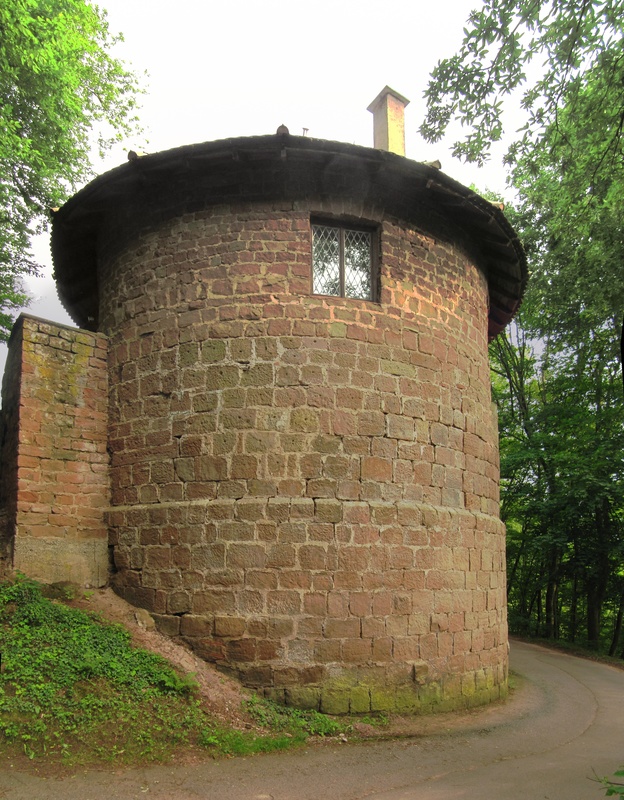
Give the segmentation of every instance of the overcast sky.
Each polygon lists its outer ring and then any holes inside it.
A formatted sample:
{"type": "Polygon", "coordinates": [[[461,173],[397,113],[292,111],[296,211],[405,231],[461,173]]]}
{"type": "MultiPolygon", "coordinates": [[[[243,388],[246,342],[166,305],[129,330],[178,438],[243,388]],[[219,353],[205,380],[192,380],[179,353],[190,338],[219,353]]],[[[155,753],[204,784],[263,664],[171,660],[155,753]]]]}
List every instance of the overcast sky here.
{"type": "MultiPolygon", "coordinates": [[[[366,108],[386,84],[412,101],[406,110],[406,156],[418,161],[440,159],[444,172],[465,184],[502,191],[504,180],[499,157],[481,171],[451,159],[447,142],[428,146],[417,133],[424,113],[423,93],[431,70],[439,59],[453,54],[461,41],[463,28],[471,8],[480,5],[479,0],[356,0],[316,0],[304,3],[299,0],[232,0],[218,3],[202,0],[104,0],[99,5],[107,10],[111,31],[123,33],[125,41],[117,46],[116,54],[140,73],[147,72],[140,119],[145,129],[144,139],[118,145],[96,169],[100,173],[126,161],[126,149],[137,148],[154,152],[186,144],[238,136],[272,134],[282,122],[295,135],[307,128],[309,136],[372,146],[372,116],[366,108]]],[[[57,322],[72,323],[58,302],[51,272],[48,236],[35,242],[35,255],[46,268],[46,276],[26,282],[33,299],[28,312],[57,322]]],[[[4,369],[5,347],[0,348],[0,371],[4,369]]]]}

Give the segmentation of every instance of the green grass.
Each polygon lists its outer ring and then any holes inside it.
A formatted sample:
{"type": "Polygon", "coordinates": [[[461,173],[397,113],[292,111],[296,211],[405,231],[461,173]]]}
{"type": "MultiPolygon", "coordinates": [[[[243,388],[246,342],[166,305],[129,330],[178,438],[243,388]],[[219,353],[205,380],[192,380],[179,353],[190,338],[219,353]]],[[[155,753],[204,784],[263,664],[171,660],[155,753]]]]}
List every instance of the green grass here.
{"type": "Polygon", "coordinates": [[[203,710],[192,676],[180,676],[163,657],[131,646],[129,632],[121,626],[104,622],[99,618],[45,597],[39,584],[24,578],[0,584],[0,751],[7,755],[21,753],[32,759],[71,765],[112,761],[126,763],[169,760],[183,748],[202,748],[214,754],[239,755],[284,749],[305,741],[309,735],[324,735],[335,732],[337,724],[318,712],[289,711],[254,697],[249,702],[249,713],[268,731],[266,735],[221,727],[203,710]]]}
{"type": "Polygon", "coordinates": [[[313,710],[300,710],[279,705],[253,695],[249,700],[243,702],[251,717],[259,724],[272,730],[279,731],[295,732],[304,736],[335,736],[348,731],[352,728],[349,723],[340,722],[321,713],[313,710]]]}

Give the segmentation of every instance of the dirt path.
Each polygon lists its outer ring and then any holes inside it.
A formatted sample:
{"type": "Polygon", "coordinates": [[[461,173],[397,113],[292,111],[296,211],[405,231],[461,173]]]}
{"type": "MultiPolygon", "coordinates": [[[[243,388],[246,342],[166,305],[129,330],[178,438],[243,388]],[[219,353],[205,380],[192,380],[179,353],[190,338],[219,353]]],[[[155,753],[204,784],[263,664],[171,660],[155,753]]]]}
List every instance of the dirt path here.
{"type": "Polygon", "coordinates": [[[158,767],[121,771],[79,773],[63,779],[46,779],[5,769],[0,774],[0,797],[15,800],[133,800],[140,797],[155,800],[385,800],[542,800],[600,800],[605,792],[591,780],[594,769],[599,775],[612,773],[624,760],[624,672],[610,667],[515,641],[512,646],[512,666],[523,678],[510,704],[481,712],[420,721],[423,727],[419,735],[393,741],[316,745],[293,753],[200,763],[192,766],[158,767]]]}

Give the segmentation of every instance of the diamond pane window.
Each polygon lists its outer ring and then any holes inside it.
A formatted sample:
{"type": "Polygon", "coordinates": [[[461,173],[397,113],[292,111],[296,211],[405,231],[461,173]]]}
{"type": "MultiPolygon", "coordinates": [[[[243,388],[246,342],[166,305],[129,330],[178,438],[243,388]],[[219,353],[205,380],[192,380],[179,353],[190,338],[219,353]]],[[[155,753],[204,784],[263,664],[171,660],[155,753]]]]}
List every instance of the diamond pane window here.
{"type": "Polygon", "coordinates": [[[314,265],[313,276],[313,293],[340,296],[340,238],[338,229],[322,226],[313,226],[313,261],[314,265]]]}
{"type": "Polygon", "coordinates": [[[313,238],[313,293],[369,300],[373,299],[372,262],[372,235],[371,231],[354,230],[315,224],[312,228],[313,238]]]}

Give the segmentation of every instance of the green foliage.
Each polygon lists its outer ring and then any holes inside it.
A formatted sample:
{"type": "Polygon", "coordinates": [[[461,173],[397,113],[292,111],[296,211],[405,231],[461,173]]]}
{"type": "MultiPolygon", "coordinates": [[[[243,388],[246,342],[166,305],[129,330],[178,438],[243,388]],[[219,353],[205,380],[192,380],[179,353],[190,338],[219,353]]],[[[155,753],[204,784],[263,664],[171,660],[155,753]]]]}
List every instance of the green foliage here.
{"type": "Polygon", "coordinates": [[[48,208],[61,204],[72,188],[91,175],[89,156],[93,143],[93,131],[101,152],[136,128],[135,110],[138,78],[109,54],[118,37],[110,35],[105,12],[85,0],[6,0],[0,6],[0,338],[6,338],[11,325],[11,315],[25,300],[20,284],[20,275],[37,273],[37,267],[30,254],[30,237],[44,226],[48,208]]]}
{"type": "Polygon", "coordinates": [[[127,763],[170,758],[178,747],[198,746],[226,755],[248,754],[283,749],[303,741],[309,733],[324,735],[320,723],[303,725],[295,716],[277,728],[278,734],[263,735],[232,730],[218,724],[202,709],[193,676],[179,676],[162,657],[130,646],[130,634],[120,625],[107,624],[93,616],[45,598],[38,583],[22,579],[0,585],[0,752],[23,751],[29,757],[75,763],[116,760],[127,763]]]}
{"type": "Polygon", "coordinates": [[[556,125],[546,129],[544,146],[518,159],[511,176],[519,192],[519,209],[511,217],[524,242],[532,273],[519,321],[517,347],[501,337],[493,346],[493,363],[499,374],[497,401],[500,409],[504,512],[509,522],[510,596],[510,623],[513,628],[575,639],[584,637],[594,646],[617,650],[624,611],[624,577],[621,573],[624,511],[624,409],[620,347],[624,301],[624,282],[621,269],[624,245],[618,205],[624,192],[624,169],[619,134],[610,136],[612,150],[605,155],[593,135],[600,125],[590,119],[612,102],[621,115],[621,97],[608,91],[608,82],[590,70],[578,84],[575,105],[561,109],[556,125]],[[575,114],[581,104],[592,113],[586,118],[575,114]]]}
{"type": "Polygon", "coordinates": [[[303,710],[282,706],[254,695],[245,704],[248,711],[255,720],[264,727],[277,731],[295,731],[301,734],[317,736],[334,736],[347,731],[349,726],[314,710],[303,710]]]}
{"type": "MultiPolygon", "coordinates": [[[[620,781],[617,782],[612,779],[604,777],[600,781],[606,789],[605,797],[617,797],[624,798],[624,782],[620,781]]],[[[620,769],[614,773],[614,777],[624,778],[624,769],[620,769]]]]}
{"type": "MultiPolygon", "coordinates": [[[[618,360],[610,330],[598,329],[574,348],[553,340],[540,341],[538,356],[525,332],[519,327],[514,341],[501,335],[492,345],[493,391],[499,412],[501,451],[501,512],[508,529],[508,582],[509,622],[512,632],[589,642],[594,648],[615,649],[620,634],[616,622],[624,587],[620,573],[624,544],[624,406],[618,360]]],[[[530,292],[520,322],[531,313],[535,299],[530,292]]]]}
{"type": "MultiPolygon", "coordinates": [[[[456,155],[481,164],[487,159],[491,144],[501,139],[504,129],[504,110],[510,97],[526,111],[526,123],[509,156],[513,159],[531,153],[542,138],[544,129],[557,124],[560,108],[571,106],[587,71],[621,60],[623,50],[624,2],[620,0],[589,0],[579,3],[565,2],[551,3],[546,0],[484,0],[481,7],[470,14],[460,49],[456,55],[441,60],[433,71],[426,94],[428,111],[420,132],[431,142],[440,139],[452,119],[459,119],[468,133],[453,146],[456,155]]],[[[616,90],[616,79],[608,76],[612,88],[616,90]]],[[[608,138],[602,144],[608,148],[608,138]]]]}
{"type": "Polygon", "coordinates": [[[590,0],[580,3],[549,3],[544,0],[487,0],[470,16],[459,53],[437,65],[427,92],[428,114],[422,133],[437,140],[454,117],[463,123],[468,135],[454,146],[457,155],[483,164],[493,143],[502,137],[508,104],[521,100],[527,120],[506,156],[517,206],[508,213],[525,246],[532,275],[514,335],[500,336],[491,347],[494,395],[500,412],[502,514],[508,529],[509,620],[512,631],[587,642],[596,648],[618,651],[624,617],[624,574],[621,566],[624,547],[624,409],[620,347],[624,306],[624,240],[620,210],[624,201],[624,0],[590,0]]]}
{"type": "Polygon", "coordinates": [[[373,727],[386,727],[389,723],[389,718],[383,713],[378,713],[373,715],[367,715],[360,718],[359,721],[365,724],[371,725],[373,727]]]}

